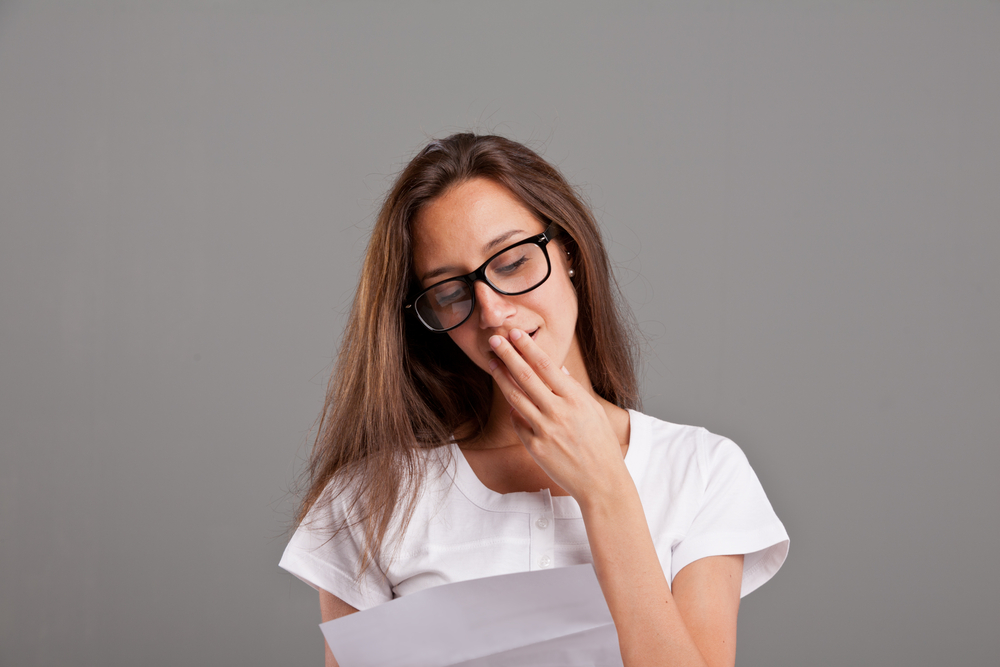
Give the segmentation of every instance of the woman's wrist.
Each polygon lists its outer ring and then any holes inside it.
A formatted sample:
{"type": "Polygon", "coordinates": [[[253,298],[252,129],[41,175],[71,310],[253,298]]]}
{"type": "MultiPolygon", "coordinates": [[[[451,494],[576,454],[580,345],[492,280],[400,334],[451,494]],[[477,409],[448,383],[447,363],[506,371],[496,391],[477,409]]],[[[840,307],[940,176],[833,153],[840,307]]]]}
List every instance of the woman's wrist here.
{"type": "Polygon", "coordinates": [[[598,520],[606,518],[620,517],[624,513],[637,506],[641,511],[641,504],[636,486],[623,461],[621,461],[614,473],[605,475],[598,481],[585,487],[575,498],[580,506],[585,523],[592,519],[598,520]]]}

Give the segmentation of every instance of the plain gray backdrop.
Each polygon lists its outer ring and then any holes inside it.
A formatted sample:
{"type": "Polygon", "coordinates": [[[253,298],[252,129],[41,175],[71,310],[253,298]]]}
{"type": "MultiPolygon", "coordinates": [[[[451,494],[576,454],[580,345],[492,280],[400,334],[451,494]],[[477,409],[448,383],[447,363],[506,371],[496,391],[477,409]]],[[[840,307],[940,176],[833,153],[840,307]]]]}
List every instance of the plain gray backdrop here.
{"type": "Polygon", "coordinates": [[[942,0],[935,2],[248,2],[5,2],[0,12],[0,665],[317,665],[323,660],[317,594],[277,566],[295,501],[288,492],[303,464],[376,206],[394,174],[430,138],[470,127],[527,142],[560,167],[594,207],[644,335],[644,411],[670,421],[703,425],[741,443],[792,538],[789,559],[777,577],[742,602],[737,662],[744,665],[985,665],[1000,661],[1000,483],[1000,352],[1000,3],[942,0]]]}

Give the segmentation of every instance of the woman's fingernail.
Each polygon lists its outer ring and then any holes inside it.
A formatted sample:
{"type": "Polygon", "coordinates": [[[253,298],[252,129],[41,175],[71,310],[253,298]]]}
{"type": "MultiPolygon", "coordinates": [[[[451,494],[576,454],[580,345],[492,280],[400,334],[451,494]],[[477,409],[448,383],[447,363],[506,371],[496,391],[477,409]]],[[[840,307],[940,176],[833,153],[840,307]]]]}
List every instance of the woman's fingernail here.
{"type": "Polygon", "coordinates": [[[498,367],[499,363],[496,359],[491,359],[488,365],[490,369],[491,372],[495,370],[498,367]]]}
{"type": "Polygon", "coordinates": [[[570,373],[566,367],[562,365],[561,369],[566,375],[570,375],[570,373]]]}
{"type": "Polygon", "coordinates": [[[489,342],[491,348],[495,349],[501,345],[503,339],[499,336],[495,335],[490,337],[489,342]]]}
{"type": "Polygon", "coordinates": [[[519,329],[512,329],[509,334],[509,338],[513,341],[517,341],[521,337],[522,333],[519,329]]]}

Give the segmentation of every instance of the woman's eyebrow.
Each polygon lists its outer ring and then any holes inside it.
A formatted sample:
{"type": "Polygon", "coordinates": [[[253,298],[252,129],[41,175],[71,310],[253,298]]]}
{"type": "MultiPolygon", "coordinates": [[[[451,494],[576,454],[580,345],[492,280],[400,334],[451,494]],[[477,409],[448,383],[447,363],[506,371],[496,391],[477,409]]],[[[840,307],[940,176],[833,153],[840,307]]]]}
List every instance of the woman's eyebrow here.
{"type": "Polygon", "coordinates": [[[524,233],[524,231],[520,229],[514,229],[499,235],[483,246],[484,253],[488,253],[502,244],[513,236],[519,233],[524,233]]]}
{"type": "Polygon", "coordinates": [[[443,266],[427,272],[419,277],[419,281],[423,283],[432,278],[435,278],[447,273],[459,270],[455,267],[451,266],[443,266]]]}

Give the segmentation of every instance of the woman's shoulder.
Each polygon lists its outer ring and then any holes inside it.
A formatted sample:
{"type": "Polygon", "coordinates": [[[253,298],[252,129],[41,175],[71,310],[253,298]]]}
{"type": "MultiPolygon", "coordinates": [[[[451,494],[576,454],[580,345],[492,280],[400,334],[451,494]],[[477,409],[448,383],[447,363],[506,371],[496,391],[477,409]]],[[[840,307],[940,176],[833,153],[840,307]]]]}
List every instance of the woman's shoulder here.
{"type": "Polygon", "coordinates": [[[629,466],[636,481],[654,540],[658,540],[658,548],[671,551],[669,566],[671,578],[687,565],[704,557],[728,554],[744,554],[744,570],[740,595],[746,595],[769,579],[782,565],[788,553],[788,535],[744,453],[732,440],[702,427],[673,423],[634,411],[632,419],[637,458],[629,466]]]}
{"type": "Polygon", "coordinates": [[[664,469],[692,471],[702,477],[718,472],[723,468],[748,466],[746,456],[740,447],[730,439],[700,426],[674,423],[636,411],[630,411],[631,421],[630,450],[635,456],[635,467],[645,470],[654,469],[664,469]]]}
{"type": "Polygon", "coordinates": [[[630,443],[656,448],[660,453],[673,452],[680,453],[685,451],[692,452],[700,448],[710,447],[724,441],[732,442],[727,438],[712,432],[705,427],[675,423],[630,409],[630,443]]]}
{"type": "MultiPolygon", "coordinates": [[[[398,494],[402,501],[414,490],[419,492],[419,496],[440,493],[440,487],[445,486],[444,482],[452,478],[455,465],[451,442],[438,447],[416,447],[411,450],[409,460],[398,462],[399,481],[398,494]]],[[[373,481],[372,472],[360,465],[339,469],[327,482],[323,490],[316,498],[307,516],[314,519],[352,519],[356,521],[358,517],[352,516],[360,511],[359,499],[365,496],[365,491],[373,481]]]]}

